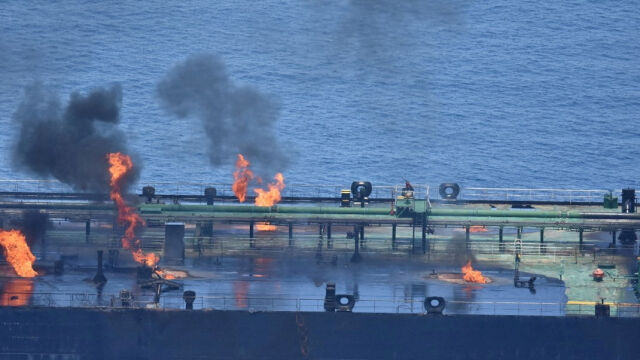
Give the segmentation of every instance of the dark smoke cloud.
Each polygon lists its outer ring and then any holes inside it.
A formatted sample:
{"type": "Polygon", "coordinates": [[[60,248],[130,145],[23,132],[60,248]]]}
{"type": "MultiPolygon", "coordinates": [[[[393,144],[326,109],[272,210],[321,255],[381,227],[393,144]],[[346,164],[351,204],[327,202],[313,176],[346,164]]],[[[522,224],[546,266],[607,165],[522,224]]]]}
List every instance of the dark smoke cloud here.
{"type": "Polygon", "coordinates": [[[17,228],[21,230],[27,239],[29,245],[42,241],[48,229],[52,228],[52,224],[49,220],[48,214],[33,210],[28,210],[23,213],[21,218],[17,220],[17,228]]]}
{"type": "Polygon", "coordinates": [[[447,253],[452,263],[456,266],[460,266],[465,265],[466,262],[470,260],[475,263],[475,258],[471,252],[467,247],[466,235],[464,231],[457,230],[452,233],[451,238],[447,243],[447,253]]]}
{"type": "MultiPolygon", "coordinates": [[[[58,96],[40,84],[36,83],[26,88],[24,98],[14,115],[14,119],[20,128],[13,154],[13,160],[16,167],[42,177],[53,177],[77,190],[103,192],[108,190],[109,176],[106,154],[110,152],[128,152],[125,134],[117,128],[122,98],[121,86],[116,85],[106,88],[99,88],[85,95],[73,92],[67,105],[63,107],[60,102],[58,96]]],[[[138,161],[134,159],[135,168],[128,180],[133,182],[138,176],[140,167],[138,161]]]]}
{"type": "Polygon", "coordinates": [[[288,161],[277,140],[274,129],[278,116],[278,110],[273,100],[252,88],[236,86],[229,78],[224,65],[219,58],[213,55],[194,55],[172,68],[157,86],[157,92],[162,104],[168,112],[180,118],[195,117],[201,119],[206,134],[210,140],[209,154],[211,162],[215,165],[234,162],[238,153],[245,155],[250,162],[260,170],[281,171],[286,167],[288,161]]]}

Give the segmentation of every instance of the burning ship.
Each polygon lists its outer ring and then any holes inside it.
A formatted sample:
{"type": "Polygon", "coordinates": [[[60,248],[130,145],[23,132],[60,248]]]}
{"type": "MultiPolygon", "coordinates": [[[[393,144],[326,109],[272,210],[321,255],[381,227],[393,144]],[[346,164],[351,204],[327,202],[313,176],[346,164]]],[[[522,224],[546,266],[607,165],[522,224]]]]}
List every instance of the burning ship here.
{"type": "Polygon", "coordinates": [[[623,189],[620,203],[612,193],[597,194],[605,200],[573,201],[531,199],[514,201],[500,198],[461,198],[458,184],[442,184],[434,197],[428,186],[376,187],[362,180],[332,197],[283,196],[286,181],[280,172],[266,187],[257,182],[247,158],[238,154],[233,184],[225,188],[206,187],[201,194],[156,193],[155,187],[145,186],[139,196],[124,195],[122,182],[134,164],[124,153],[109,153],[106,158],[110,175],[108,199],[85,199],[82,193],[5,192],[1,204],[4,228],[0,240],[6,262],[0,280],[1,358],[121,358],[125,359],[270,358],[536,358],[634,358],[637,349],[623,337],[639,326],[636,229],[640,228],[640,217],[635,210],[635,191],[623,189]],[[47,226],[36,238],[28,239],[23,217],[34,213],[46,219],[47,226]]]}
{"type": "Polygon", "coordinates": [[[403,358],[481,359],[637,359],[635,345],[626,338],[640,326],[637,231],[640,227],[634,188],[613,192],[595,190],[481,189],[446,183],[433,188],[408,182],[395,186],[376,186],[367,181],[347,181],[344,186],[307,186],[285,183],[286,160],[274,130],[278,107],[254,88],[235,85],[215,55],[193,56],[172,68],[156,87],[158,98],[167,112],[176,118],[195,117],[209,141],[211,164],[218,166],[234,159],[233,184],[182,184],[178,187],[145,183],[140,192],[131,190],[138,179],[137,157],[126,147],[126,134],[117,128],[123,91],[117,84],[84,94],[73,93],[66,106],[39,85],[29,86],[13,120],[19,126],[13,151],[14,164],[38,177],[60,181],[14,181],[0,189],[0,243],[4,260],[0,265],[0,359],[390,359],[403,358]]]}

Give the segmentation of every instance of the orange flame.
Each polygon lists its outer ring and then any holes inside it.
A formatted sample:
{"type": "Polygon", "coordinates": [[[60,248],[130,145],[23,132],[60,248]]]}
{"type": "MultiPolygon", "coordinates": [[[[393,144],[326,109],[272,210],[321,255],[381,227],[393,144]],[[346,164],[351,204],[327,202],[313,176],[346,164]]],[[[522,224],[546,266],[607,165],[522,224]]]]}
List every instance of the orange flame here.
{"type": "Polygon", "coordinates": [[[161,269],[157,269],[156,272],[158,275],[167,280],[171,280],[176,279],[176,276],[173,274],[161,269]]]}
{"type": "MultiPolygon", "coordinates": [[[[232,187],[233,191],[240,202],[244,202],[246,199],[247,191],[249,182],[254,178],[254,174],[249,168],[250,162],[241,154],[237,154],[236,169],[233,174],[234,180],[232,187]]],[[[253,190],[257,195],[255,199],[255,205],[260,206],[271,206],[277,203],[281,200],[281,192],[285,186],[283,173],[277,173],[274,178],[277,182],[268,184],[268,190],[258,188],[253,190]]],[[[266,222],[256,224],[257,231],[276,231],[277,227],[266,222]]],[[[260,183],[263,181],[259,177],[255,179],[260,183]]]]}
{"type": "Polygon", "coordinates": [[[34,277],[39,274],[33,270],[33,264],[36,259],[30,250],[26,242],[25,236],[18,230],[14,230],[8,231],[0,230],[0,245],[2,246],[7,261],[12,267],[18,276],[23,277],[34,277]]]}
{"type": "Polygon", "coordinates": [[[470,226],[469,230],[473,233],[480,232],[487,232],[488,230],[485,226],[475,225],[474,226],[470,226]]]}
{"type": "Polygon", "coordinates": [[[130,156],[120,153],[108,153],[107,158],[110,165],[109,172],[111,176],[110,183],[111,190],[110,197],[114,202],[118,210],[118,223],[122,225],[126,225],[125,233],[121,240],[123,248],[131,250],[134,260],[139,263],[154,267],[160,259],[153,253],[145,253],[140,249],[141,243],[139,239],[135,239],[135,230],[138,226],[145,225],[145,221],[140,215],[136,213],[133,207],[127,205],[122,195],[122,182],[124,178],[133,166],[130,156]]]}
{"type": "Polygon", "coordinates": [[[469,260],[466,265],[461,268],[462,273],[464,274],[463,279],[468,282],[479,283],[489,283],[488,279],[484,277],[480,271],[474,270],[473,269],[471,265],[471,261],[469,260]]]}
{"type": "Polygon", "coordinates": [[[284,177],[282,173],[277,173],[274,177],[277,183],[272,183],[268,184],[269,191],[261,189],[254,189],[257,195],[255,201],[255,205],[260,206],[271,206],[277,203],[281,200],[281,192],[285,186],[284,181],[284,177]]]}
{"type": "Polygon", "coordinates": [[[253,172],[248,168],[250,164],[248,160],[246,160],[242,154],[237,154],[236,169],[233,174],[234,180],[232,187],[234,193],[240,202],[244,202],[246,198],[247,192],[248,183],[254,176],[253,172]]]}
{"type": "Polygon", "coordinates": [[[271,225],[271,224],[267,222],[262,222],[264,223],[257,223],[256,225],[256,229],[259,231],[275,231],[277,230],[277,226],[275,225],[271,225]]]}
{"type": "Polygon", "coordinates": [[[2,290],[0,294],[0,306],[24,306],[28,305],[33,292],[34,285],[33,280],[21,279],[11,279],[3,284],[2,290]]]}
{"type": "MultiPolygon", "coordinates": [[[[258,195],[255,200],[255,204],[258,206],[271,206],[277,203],[281,200],[281,192],[285,186],[284,181],[284,177],[281,173],[277,173],[274,178],[277,182],[268,184],[269,191],[261,189],[253,189],[258,195]]],[[[267,223],[256,224],[256,226],[258,231],[277,231],[277,226],[267,223]]]]}
{"type": "Polygon", "coordinates": [[[247,308],[248,302],[247,296],[249,291],[249,287],[250,283],[243,281],[237,281],[233,283],[233,290],[235,301],[235,306],[239,308],[247,308]]]}

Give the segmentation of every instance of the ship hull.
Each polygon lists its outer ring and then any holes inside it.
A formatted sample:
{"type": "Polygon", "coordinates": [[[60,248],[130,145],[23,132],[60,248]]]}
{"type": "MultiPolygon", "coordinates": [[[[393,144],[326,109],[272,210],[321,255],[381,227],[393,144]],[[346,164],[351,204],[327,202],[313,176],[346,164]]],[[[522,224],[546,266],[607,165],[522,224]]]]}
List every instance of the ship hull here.
{"type": "Polygon", "coordinates": [[[630,339],[640,326],[640,318],[622,318],[527,316],[439,315],[301,312],[194,311],[130,309],[0,307],[0,358],[7,359],[291,359],[463,359],[637,359],[637,348],[630,339]]]}

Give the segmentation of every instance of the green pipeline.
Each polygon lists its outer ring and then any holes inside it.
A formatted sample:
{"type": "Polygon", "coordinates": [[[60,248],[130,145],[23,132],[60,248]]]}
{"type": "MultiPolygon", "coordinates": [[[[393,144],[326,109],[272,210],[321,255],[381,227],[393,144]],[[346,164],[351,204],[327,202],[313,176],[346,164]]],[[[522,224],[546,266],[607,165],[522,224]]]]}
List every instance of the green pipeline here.
{"type": "Polygon", "coordinates": [[[203,205],[143,205],[139,207],[141,212],[186,212],[201,213],[212,212],[241,213],[258,214],[262,213],[305,214],[341,214],[364,215],[389,215],[391,209],[387,208],[370,208],[342,207],[293,206],[275,206],[269,207],[246,205],[248,206],[238,205],[215,205],[213,206],[203,205]]]}
{"type": "MultiPolygon", "coordinates": [[[[267,207],[248,205],[159,205],[151,204],[140,206],[140,212],[145,213],[178,212],[205,213],[216,212],[250,214],[294,214],[325,215],[359,215],[363,216],[384,215],[390,215],[390,209],[378,207],[361,208],[357,207],[329,207],[307,206],[277,206],[267,207]]],[[[625,214],[608,212],[596,213],[573,211],[567,211],[517,210],[496,210],[474,209],[432,208],[428,210],[428,217],[466,217],[509,218],[543,218],[566,219],[640,219],[640,214],[625,214]]]]}
{"type": "Polygon", "coordinates": [[[514,217],[537,218],[583,218],[584,213],[573,211],[562,211],[520,210],[494,210],[472,209],[460,209],[438,208],[431,208],[429,211],[429,216],[481,217],[514,217]]]}
{"type": "MultiPolygon", "coordinates": [[[[319,215],[350,216],[390,216],[390,209],[385,207],[329,207],[307,206],[279,206],[265,207],[249,205],[177,205],[155,204],[140,204],[138,210],[143,214],[182,213],[188,214],[225,213],[234,213],[240,216],[247,215],[291,214],[315,216],[319,215]]],[[[427,214],[430,218],[447,217],[470,218],[510,218],[582,219],[635,220],[640,220],[640,213],[626,214],[614,212],[547,211],[539,210],[504,210],[445,208],[429,208],[427,214]]],[[[7,209],[19,209],[81,211],[115,211],[115,206],[110,203],[2,203],[0,207],[7,209]]]]}

